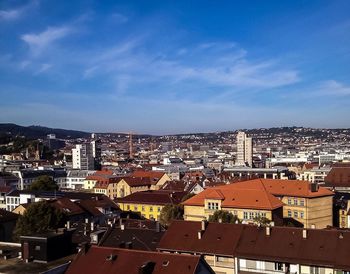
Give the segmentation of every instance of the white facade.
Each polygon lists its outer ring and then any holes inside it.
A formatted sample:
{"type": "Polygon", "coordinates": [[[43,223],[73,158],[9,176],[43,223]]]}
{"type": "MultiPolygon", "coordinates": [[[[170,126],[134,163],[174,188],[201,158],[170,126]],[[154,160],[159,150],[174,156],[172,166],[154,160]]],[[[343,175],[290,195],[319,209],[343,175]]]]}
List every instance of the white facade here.
{"type": "Polygon", "coordinates": [[[238,132],[237,137],[237,150],[236,161],[236,165],[243,166],[245,166],[247,162],[249,166],[252,167],[252,157],[253,149],[252,142],[252,138],[248,137],[247,136],[244,132],[238,132]]]}
{"type": "Polygon", "coordinates": [[[73,169],[89,170],[93,170],[94,168],[94,161],[91,144],[87,143],[88,144],[79,144],[75,146],[77,147],[72,149],[72,155],[73,169]]]}

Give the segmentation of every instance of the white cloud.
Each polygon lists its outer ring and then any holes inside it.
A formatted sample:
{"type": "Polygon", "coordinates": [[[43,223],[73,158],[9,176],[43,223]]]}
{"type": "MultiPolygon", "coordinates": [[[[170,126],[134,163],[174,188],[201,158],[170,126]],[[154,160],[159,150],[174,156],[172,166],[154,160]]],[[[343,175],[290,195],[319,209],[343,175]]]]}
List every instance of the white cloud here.
{"type": "Polygon", "coordinates": [[[21,14],[21,10],[17,10],[13,9],[15,10],[0,10],[0,20],[14,20],[18,18],[21,14]]]}
{"type": "Polygon", "coordinates": [[[321,83],[314,93],[314,95],[319,95],[321,96],[326,95],[333,96],[331,95],[338,96],[345,96],[350,95],[350,86],[347,86],[344,84],[334,80],[329,80],[321,83]]]}
{"type": "Polygon", "coordinates": [[[37,55],[44,51],[47,48],[53,43],[58,40],[63,38],[69,34],[70,32],[71,34],[72,29],[68,27],[49,27],[44,31],[40,33],[35,34],[33,33],[29,34],[25,34],[21,36],[21,39],[27,43],[34,54],[37,55]]]}
{"type": "Polygon", "coordinates": [[[16,9],[6,10],[0,10],[0,21],[10,21],[17,20],[21,18],[26,14],[27,14],[29,10],[33,7],[38,5],[38,1],[32,1],[27,5],[20,7],[16,9]]]}

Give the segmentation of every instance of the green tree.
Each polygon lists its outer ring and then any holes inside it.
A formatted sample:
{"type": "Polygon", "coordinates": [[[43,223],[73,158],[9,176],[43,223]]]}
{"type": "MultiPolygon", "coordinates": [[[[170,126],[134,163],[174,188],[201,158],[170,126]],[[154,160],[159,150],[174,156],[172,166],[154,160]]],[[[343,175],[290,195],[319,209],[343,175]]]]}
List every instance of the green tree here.
{"type": "Polygon", "coordinates": [[[176,205],[168,204],[162,208],[160,215],[160,223],[164,226],[166,227],[170,225],[170,223],[174,220],[182,220],[183,218],[184,210],[182,205],[176,205]]]}
{"type": "Polygon", "coordinates": [[[256,217],[253,219],[254,223],[264,226],[265,226],[269,225],[271,221],[265,217],[256,217]]]}
{"type": "Polygon", "coordinates": [[[234,223],[239,222],[240,224],[240,219],[239,221],[238,217],[227,211],[222,210],[218,210],[214,212],[214,214],[209,216],[209,222],[219,222],[221,221],[223,223],[234,223]]]}
{"type": "Polygon", "coordinates": [[[42,176],[37,177],[33,182],[30,187],[30,190],[32,190],[39,191],[37,190],[44,191],[51,191],[58,190],[58,186],[54,180],[49,176],[45,175],[42,175],[42,176]]]}
{"type": "Polygon", "coordinates": [[[44,233],[58,228],[64,225],[66,218],[65,214],[57,209],[56,209],[46,201],[40,201],[32,204],[28,207],[23,215],[18,218],[14,232],[15,239],[19,240],[19,236],[24,235],[30,235],[44,233]]]}

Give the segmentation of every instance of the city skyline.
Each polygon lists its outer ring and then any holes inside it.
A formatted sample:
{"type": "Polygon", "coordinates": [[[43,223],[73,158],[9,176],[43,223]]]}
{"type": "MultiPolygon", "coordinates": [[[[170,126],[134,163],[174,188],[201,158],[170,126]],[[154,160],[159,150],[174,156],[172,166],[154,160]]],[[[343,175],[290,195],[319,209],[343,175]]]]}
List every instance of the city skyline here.
{"type": "Polygon", "coordinates": [[[64,2],[26,1],[0,3],[0,35],[5,38],[0,43],[0,122],[24,125],[39,125],[96,132],[125,132],[130,131],[153,134],[164,134],[225,131],[234,129],[297,126],[328,128],[350,128],[348,119],[350,99],[349,65],[350,57],[350,17],[347,12],[350,8],[349,1],[293,1],[287,2],[235,1],[212,2],[128,1],[108,2],[86,1],[64,2]]]}

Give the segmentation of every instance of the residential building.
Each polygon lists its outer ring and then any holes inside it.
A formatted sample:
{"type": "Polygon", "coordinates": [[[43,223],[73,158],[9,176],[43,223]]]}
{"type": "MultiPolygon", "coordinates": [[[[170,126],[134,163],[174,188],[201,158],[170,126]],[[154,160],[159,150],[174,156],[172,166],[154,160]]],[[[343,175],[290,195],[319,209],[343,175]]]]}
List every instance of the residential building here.
{"type": "Polygon", "coordinates": [[[237,137],[237,148],[236,161],[236,165],[244,166],[248,165],[248,166],[252,167],[253,149],[252,142],[252,138],[248,137],[247,136],[244,132],[238,132],[237,137]]]}
{"type": "Polygon", "coordinates": [[[144,273],[161,274],[166,273],[173,274],[177,273],[188,274],[211,274],[215,272],[206,263],[201,256],[173,254],[135,250],[92,246],[89,248],[83,248],[72,262],[65,273],[67,274],[94,273],[102,273],[106,274],[119,273],[128,273],[132,274],[144,273]]]}
{"type": "Polygon", "coordinates": [[[332,189],[333,190],[344,192],[350,192],[350,166],[348,165],[334,165],[331,170],[325,178],[325,186],[332,189]]]}
{"type": "Polygon", "coordinates": [[[191,198],[183,202],[184,208],[184,219],[187,220],[200,221],[209,219],[210,215],[213,215],[216,210],[222,210],[230,212],[244,222],[254,222],[255,218],[263,217],[278,224],[282,224],[283,204],[279,199],[275,197],[263,188],[257,188],[253,189],[249,188],[237,188],[235,184],[229,184],[205,189],[205,190],[191,198]]]}
{"type": "Polygon", "coordinates": [[[220,209],[229,211],[242,220],[250,222],[257,216],[263,216],[273,221],[273,212],[278,208],[283,206],[283,217],[286,221],[290,221],[299,226],[307,227],[324,228],[333,224],[332,202],[333,192],[316,184],[311,184],[307,181],[291,180],[255,179],[231,184],[208,189],[184,202],[185,210],[185,219],[192,220],[200,220],[204,218],[208,218],[215,210],[220,209]]]}
{"type": "Polygon", "coordinates": [[[80,190],[84,189],[84,184],[85,178],[95,173],[97,171],[93,170],[68,170],[67,173],[66,181],[64,183],[60,184],[59,185],[60,189],[63,188],[76,190],[80,190]]]}
{"type": "Polygon", "coordinates": [[[329,274],[348,273],[350,269],[349,255],[350,251],[350,231],[319,229],[309,229],[286,227],[265,227],[250,225],[213,223],[184,221],[174,221],[165,233],[158,246],[158,251],[185,254],[201,254],[216,273],[249,273],[282,274],[286,273],[305,274],[329,274]]]}
{"type": "Polygon", "coordinates": [[[73,169],[89,170],[93,170],[94,168],[94,161],[92,147],[90,143],[86,143],[84,144],[78,144],[75,146],[77,147],[72,149],[72,153],[73,169]]]}
{"type": "Polygon", "coordinates": [[[0,209],[5,209],[6,211],[6,195],[11,192],[12,188],[8,186],[1,186],[0,184],[0,209]]]}
{"type": "Polygon", "coordinates": [[[15,214],[16,213],[9,212],[3,209],[0,209],[0,242],[5,242],[12,241],[12,238],[13,232],[15,228],[17,220],[19,215],[15,214]]]}
{"type": "Polygon", "coordinates": [[[113,171],[109,170],[102,170],[100,171],[96,171],[92,174],[86,177],[84,181],[84,189],[93,191],[94,188],[97,182],[108,182],[111,180],[109,179],[117,178],[117,176],[113,175],[113,171]]]}
{"type": "Polygon", "coordinates": [[[117,198],[116,201],[119,206],[122,210],[128,211],[139,212],[144,218],[151,219],[159,220],[160,214],[163,207],[169,204],[179,204],[184,196],[186,195],[186,192],[172,192],[160,190],[150,190],[148,191],[136,192],[122,198],[117,198]]]}

